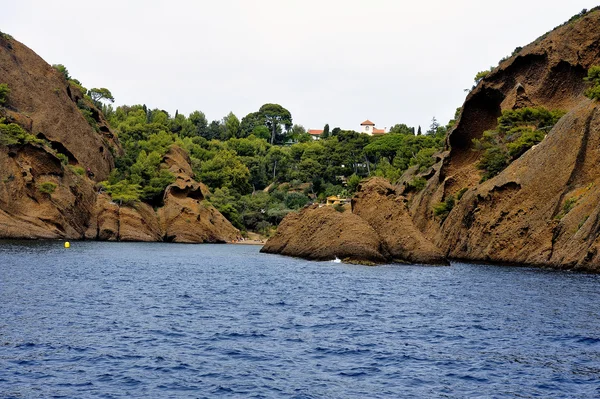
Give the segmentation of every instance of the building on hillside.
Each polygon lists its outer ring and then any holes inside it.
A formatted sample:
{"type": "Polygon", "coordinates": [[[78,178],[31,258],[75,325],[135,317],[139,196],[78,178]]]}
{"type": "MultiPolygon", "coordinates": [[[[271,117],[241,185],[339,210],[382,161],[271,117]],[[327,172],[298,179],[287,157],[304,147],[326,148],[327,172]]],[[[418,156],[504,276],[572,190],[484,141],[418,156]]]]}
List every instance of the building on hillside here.
{"type": "MultiPolygon", "coordinates": [[[[362,133],[374,136],[382,135],[387,133],[386,128],[380,129],[376,128],[374,123],[369,120],[366,120],[360,124],[359,133],[362,133]]],[[[313,140],[319,140],[324,131],[323,129],[309,129],[307,133],[311,136],[313,140]]]]}
{"type": "Polygon", "coordinates": [[[332,196],[328,196],[326,199],[326,204],[327,206],[340,205],[345,205],[350,203],[352,199],[346,198],[341,197],[339,196],[336,195],[332,196]]]}
{"type": "Polygon", "coordinates": [[[307,131],[309,132],[308,133],[312,138],[314,140],[318,140],[320,139],[322,134],[324,131],[322,128],[321,130],[315,129],[311,129],[307,131]]]}
{"type": "Polygon", "coordinates": [[[382,129],[378,129],[375,127],[375,123],[374,123],[367,119],[359,125],[362,127],[360,128],[359,132],[362,133],[370,135],[382,135],[386,133],[386,128],[382,129]]]}

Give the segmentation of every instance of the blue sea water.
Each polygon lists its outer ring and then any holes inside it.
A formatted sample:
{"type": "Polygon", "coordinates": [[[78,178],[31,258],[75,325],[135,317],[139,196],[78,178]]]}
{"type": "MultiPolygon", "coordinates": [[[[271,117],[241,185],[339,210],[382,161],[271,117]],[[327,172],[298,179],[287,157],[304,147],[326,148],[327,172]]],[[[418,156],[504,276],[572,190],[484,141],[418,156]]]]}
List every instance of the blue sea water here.
{"type": "Polygon", "coordinates": [[[60,242],[0,242],[0,398],[211,398],[220,397],[265,398],[600,398],[600,276],[524,268],[454,263],[451,267],[395,266],[366,267],[325,262],[313,262],[259,253],[256,246],[75,242],[66,250],[60,242]]]}

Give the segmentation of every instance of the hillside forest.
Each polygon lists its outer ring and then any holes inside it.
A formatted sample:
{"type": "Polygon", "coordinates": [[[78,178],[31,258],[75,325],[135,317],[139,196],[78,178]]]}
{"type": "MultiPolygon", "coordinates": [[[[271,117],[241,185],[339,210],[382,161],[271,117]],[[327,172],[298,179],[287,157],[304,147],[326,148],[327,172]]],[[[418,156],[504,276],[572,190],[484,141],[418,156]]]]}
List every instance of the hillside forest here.
{"type": "MultiPolygon", "coordinates": [[[[92,127],[97,128],[91,114],[92,104],[101,110],[121,143],[124,153],[116,156],[116,166],[107,181],[101,182],[99,188],[110,195],[116,203],[133,205],[140,200],[159,208],[166,187],[176,179],[161,161],[173,145],[185,150],[189,156],[195,179],[207,185],[212,193],[208,200],[235,226],[243,232],[253,231],[269,236],[285,215],[310,203],[322,202],[329,196],[349,197],[356,191],[361,180],[370,176],[381,176],[395,183],[411,167],[415,177],[407,183],[416,192],[426,186],[425,172],[436,163],[436,157],[444,148],[446,135],[453,127],[460,112],[459,108],[454,119],[441,126],[434,117],[425,133],[401,123],[394,125],[386,135],[372,136],[325,125],[320,140],[314,140],[302,125],[293,123],[292,113],[279,104],[267,104],[240,119],[231,112],[220,120],[209,121],[203,112],[195,111],[186,116],[177,112],[171,116],[167,111],[139,105],[113,107],[114,98],[107,88],[85,89],[78,80],[71,77],[64,65],[53,65],[68,81],[86,95],[77,105],[92,127]]],[[[479,166],[483,180],[492,177],[532,146],[538,143],[565,112],[558,110],[551,111],[540,108],[507,111],[499,119],[499,129],[485,133],[483,139],[473,142],[473,150],[482,154],[479,166]]],[[[590,72],[590,80],[595,77],[596,70],[590,72]]],[[[476,86],[482,77],[475,76],[476,86]]]]}

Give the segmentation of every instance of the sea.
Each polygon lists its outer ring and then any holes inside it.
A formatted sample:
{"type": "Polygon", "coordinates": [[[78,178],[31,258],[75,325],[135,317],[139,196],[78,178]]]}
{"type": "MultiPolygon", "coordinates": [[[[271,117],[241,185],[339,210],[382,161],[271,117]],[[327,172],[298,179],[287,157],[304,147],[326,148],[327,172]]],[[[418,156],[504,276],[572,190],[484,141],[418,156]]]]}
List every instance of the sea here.
{"type": "Polygon", "coordinates": [[[326,262],[316,262],[259,253],[258,246],[156,243],[73,242],[67,250],[61,241],[0,241],[0,398],[600,398],[600,275],[522,267],[455,263],[445,267],[394,264],[372,267],[326,262]]]}

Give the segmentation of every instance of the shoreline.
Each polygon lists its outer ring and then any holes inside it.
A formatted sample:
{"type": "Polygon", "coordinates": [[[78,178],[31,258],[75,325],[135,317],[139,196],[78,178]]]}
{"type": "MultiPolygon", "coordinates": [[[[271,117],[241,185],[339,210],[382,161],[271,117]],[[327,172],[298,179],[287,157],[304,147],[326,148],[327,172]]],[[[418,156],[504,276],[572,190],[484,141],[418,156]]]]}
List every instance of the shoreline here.
{"type": "Polygon", "coordinates": [[[265,246],[263,245],[267,242],[266,241],[254,240],[245,240],[243,241],[235,241],[227,242],[227,244],[236,245],[256,245],[265,246]]]}

